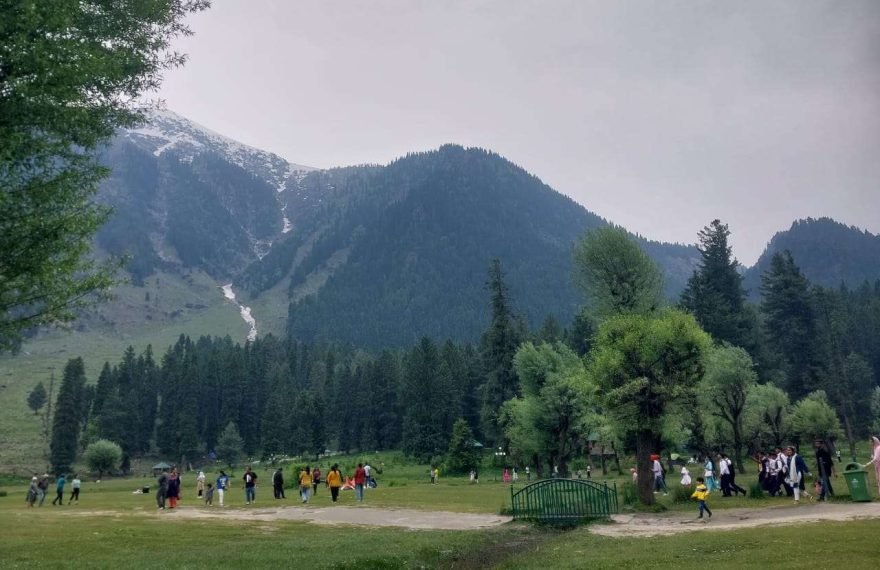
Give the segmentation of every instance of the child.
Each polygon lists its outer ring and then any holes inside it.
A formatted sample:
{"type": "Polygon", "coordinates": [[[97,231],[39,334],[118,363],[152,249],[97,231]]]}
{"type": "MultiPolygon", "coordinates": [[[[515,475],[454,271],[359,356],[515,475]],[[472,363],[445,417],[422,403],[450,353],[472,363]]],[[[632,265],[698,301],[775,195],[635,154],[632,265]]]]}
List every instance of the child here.
{"type": "Polygon", "coordinates": [[[203,492],[203,494],[206,505],[212,505],[214,490],[213,483],[208,483],[206,488],[203,492]]]}
{"type": "Polygon", "coordinates": [[[702,519],[704,511],[708,513],[709,518],[712,518],[712,513],[706,503],[706,499],[708,498],[710,492],[705,484],[705,480],[704,477],[698,477],[696,490],[694,492],[690,497],[699,501],[699,518],[702,519]]]}

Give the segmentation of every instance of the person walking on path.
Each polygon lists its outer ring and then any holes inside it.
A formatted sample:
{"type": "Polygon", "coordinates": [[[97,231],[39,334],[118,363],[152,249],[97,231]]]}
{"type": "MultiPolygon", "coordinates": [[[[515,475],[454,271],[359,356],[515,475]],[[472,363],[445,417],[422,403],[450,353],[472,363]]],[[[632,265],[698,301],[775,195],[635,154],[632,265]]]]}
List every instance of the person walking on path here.
{"type": "Polygon", "coordinates": [[[659,455],[654,454],[651,455],[652,465],[652,470],[654,478],[654,494],[659,493],[662,489],[664,496],[669,494],[663,475],[663,470],[659,455]]]}
{"type": "Polygon", "coordinates": [[[42,506],[48,493],[49,483],[49,474],[44,474],[42,478],[40,478],[37,484],[37,497],[39,502],[38,506],[42,506]]]}
{"type": "Polygon", "coordinates": [[[56,481],[56,490],[57,494],[55,499],[53,500],[52,504],[62,506],[64,505],[63,501],[64,487],[66,483],[65,475],[61,474],[56,481]]]}
{"type": "Polygon", "coordinates": [[[280,466],[273,475],[273,491],[275,499],[286,499],[284,492],[283,470],[280,466]]]}
{"type": "Polygon", "coordinates": [[[80,491],[81,484],[81,480],[79,479],[78,474],[74,474],[71,484],[71,494],[69,499],[68,504],[69,505],[74,501],[78,502],[80,491]]]}
{"type": "Polygon", "coordinates": [[[229,483],[229,479],[225,472],[221,470],[219,475],[216,481],[216,488],[218,496],[219,502],[219,506],[224,507],[224,498],[225,492],[228,487],[229,483]]]}
{"type": "Polygon", "coordinates": [[[362,465],[363,464],[359,463],[356,470],[355,469],[354,478],[356,501],[363,502],[364,498],[364,487],[366,479],[366,475],[362,465]]]}
{"type": "Polygon", "coordinates": [[[810,474],[806,464],[802,457],[797,453],[794,447],[790,446],[784,451],[787,457],[788,468],[787,483],[792,489],[795,502],[799,502],[801,493],[812,499],[812,496],[806,492],[805,485],[805,476],[810,474]]]}
{"type": "Polygon", "coordinates": [[[167,471],[163,469],[157,479],[157,490],[156,495],[157,507],[163,511],[166,507],[166,501],[168,488],[169,478],[167,471]]]}
{"type": "Polygon", "coordinates": [[[255,503],[255,494],[257,475],[252,470],[250,466],[248,466],[243,477],[245,494],[246,501],[246,505],[250,505],[251,503],[255,503]]]}
{"type": "Polygon", "coordinates": [[[172,510],[177,507],[177,503],[180,498],[180,491],[181,481],[176,468],[173,468],[168,480],[167,493],[167,497],[169,502],[169,506],[172,510]]]}
{"type": "Polygon", "coordinates": [[[828,496],[833,496],[834,492],[831,482],[831,477],[836,477],[836,473],[833,458],[824,440],[818,439],[814,441],[817,470],[820,480],[821,487],[819,491],[818,501],[825,501],[828,496]]]}
{"type": "Polygon", "coordinates": [[[699,514],[698,518],[702,520],[704,511],[707,513],[709,518],[712,518],[712,513],[706,502],[710,494],[710,491],[706,485],[704,477],[697,477],[697,486],[694,492],[690,497],[699,501],[699,514]]]}
{"type": "Polygon", "coordinates": [[[304,504],[308,503],[310,498],[312,483],[313,482],[310,467],[306,466],[299,474],[299,482],[301,498],[304,504]]]}
{"type": "Polygon", "coordinates": [[[729,481],[728,486],[729,490],[734,492],[736,496],[741,493],[745,497],[748,491],[736,484],[736,475],[735,468],[731,459],[725,454],[721,454],[721,462],[726,463],[729,476],[729,481]]]}
{"type": "Polygon", "coordinates": [[[880,493],[880,439],[877,437],[871,437],[872,451],[872,459],[867,463],[863,465],[866,470],[869,465],[874,465],[875,473],[878,486],[878,493],[880,493]]]}
{"type": "Polygon", "coordinates": [[[317,490],[319,485],[321,481],[321,469],[317,466],[312,470],[312,495],[316,497],[317,490]]]}
{"type": "Polygon", "coordinates": [[[326,477],[326,484],[330,490],[332,502],[337,502],[340,489],[342,485],[342,478],[341,474],[338,470],[338,465],[334,464],[331,468],[326,477]]]}
{"type": "Polygon", "coordinates": [[[197,477],[197,495],[200,499],[203,496],[205,485],[206,476],[204,472],[200,471],[197,477]]]}
{"type": "Polygon", "coordinates": [[[713,491],[719,488],[715,476],[715,470],[714,465],[711,458],[707,456],[704,465],[704,474],[703,479],[707,488],[709,492],[713,491]]]}

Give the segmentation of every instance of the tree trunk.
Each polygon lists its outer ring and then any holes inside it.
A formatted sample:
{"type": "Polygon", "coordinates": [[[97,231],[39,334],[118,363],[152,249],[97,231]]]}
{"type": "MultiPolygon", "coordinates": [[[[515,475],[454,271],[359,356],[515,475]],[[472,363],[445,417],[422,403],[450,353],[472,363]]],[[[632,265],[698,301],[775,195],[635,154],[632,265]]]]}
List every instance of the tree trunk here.
{"type": "Polygon", "coordinates": [[[615,446],[612,443],[612,450],[614,453],[614,458],[616,469],[618,473],[618,475],[623,475],[623,473],[622,469],[620,465],[619,455],[616,450],[615,446]]]}
{"type": "Polygon", "coordinates": [[[849,444],[850,452],[853,461],[856,461],[856,443],[849,414],[844,411],[842,414],[847,438],[849,444]]]}
{"type": "Polygon", "coordinates": [[[644,505],[653,505],[655,502],[653,473],[651,469],[650,455],[654,452],[655,442],[655,435],[649,430],[638,430],[636,437],[636,452],[639,498],[644,505]]]}
{"type": "Polygon", "coordinates": [[[604,444],[600,446],[600,458],[602,473],[604,477],[608,475],[606,459],[605,458],[605,448],[604,444]]]}
{"type": "Polygon", "coordinates": [[[736,468],[740,474],[745,474],[745,472],[742,454],[742,442],[741,427],[738,420],[737,422],[732,423],[734,452],[734,459],[736,464],[736,468]]]}

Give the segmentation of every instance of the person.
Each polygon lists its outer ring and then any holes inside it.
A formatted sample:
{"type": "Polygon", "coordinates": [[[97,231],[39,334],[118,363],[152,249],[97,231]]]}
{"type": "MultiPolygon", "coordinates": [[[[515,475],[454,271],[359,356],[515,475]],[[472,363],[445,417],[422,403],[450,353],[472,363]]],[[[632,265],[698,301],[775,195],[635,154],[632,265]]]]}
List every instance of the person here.
{"type": "Polygon", "coordinates": [[[682,466],[681,471],[681,486],[691,486],[692,482],[691,477],[689,471],[686,466],[682,466]]]}
{"type": "Polygon", "coordinates": [[[525,471],[527,478],[527,482],[531,481],[530,480],[530,467],[528,466],[525,467],[525,471]]]}
{"type": "Polygon", "coordinates": [[[663,470],[662,465],[660,462],[660,456],[657,454],[653,454],[649,457],[652,461],[652,470],[654,478],[654,494],[659,493],[662,489],[664,496],[668,495],[668,490],[663,477],[663,470]]]}
{"type": "Polygon", "coordinates": [[[30,508],[34,507],[35,502],[36,503],[39,492],[38,485],[38,478],[35,476],[33,476],[29,487],[26,496],[26,502],[30,508]]]}
{"type": "Polygon", "coordinates": [[[78,503],[79,494],[80,494],[81,481],[78,476],[78,474],[74,474],[74,478],[72,479],[71,486],[72,490],[68,503],[69,506],[74,500],[78,503]]]}
{"type": "Polygon", "coordinates": [[[433,479],[435,483],[439,483],[439,468],[440,467],[436,466],[434,468],[433,479]]]}
{"type": "Polygon", "coordinates": [[[638,473],[637,468],[634,467],[630,468],[631,479],[633,484],[636,485],[638,482],[638,473]]]}
{"type": "Polygon", "coordinates": [[[721,454],[721,459],[719,463],[726,463],[728,475],[728,492],[733,491],[735,495],[741,494],[745,497],[747,493],[745,489],[737,485],[735,480],[736,476],[735,469],[732,461],[727,454],[721,454]]]}
{"type": "Polygon", "coordinates": [[[244,487],[245,491],[246,505],[250,505],[251,503],[255,503],[255,494],[257,474],[253,472],[251,466],[248,466],[244,475],[243,474],[244,487]]]}
{"type": "Polygon", "coordinates": [[[216,481],[216,488],[219,500],[219,504],[222,508],[224,505],[224,497],[225,491],[228,487],[229,483],[229,478],[222,469],[216,481]]]}
{"type": "Polygon", "coordinates": [[[321,471],[317,465],[312,471],[312,492],[313,496],[315,496],[319,485],[321,481],[321,471]]]}
{"type": "Polygon", "coordinates": [[[878,493],[880,493],[880,440],[876,436],[871,438],[872,452],[872,457],[870,461],[863,466],[866,470],[869,465],[874,465],[875,473],[878,486],[878,493]]]}
{"type": "Polygon", "coordinates": [[[204,472],[200,471],[197,477],[197,496],[201,499],[203,496],[205,485],[205,481],[206,477],[204,472]]]}
{"type": "Polygon", "coordinates": [[[167,493],[170,509],[174,509],[177,507],[177,503],[180,498],[180,489],[181,481],[177,469],[173,467],[168,482],[167,493]]]}
{"type": "Polygon", "coordinates": [[[207,483],[207,487],[204,491],[203,495],[206,505],[212,505],[213,503],[214,488],[212,483],[207,483]]]}
{"type": "Polygon", "coordinates": [[[475,470],[471,469],[469,475],[469,482],[470,484],[474,484],[475,482],[475,470]]]}
{"type": "Polygon", "coordinates": [[[273,491],[275,499],[286,499],[284,492],[283,467],[279,467],[273,475],[273,491]]]}
{"type": "Polygon", "coordinates": [[[370,486],[372,482],[372,470],[369,464],[368,463],[364,465],[365,477],[365,481],[367,486],[370,486]]]}
{"type": "Polygon", "coordinates": [[[793,488],[789,483],[789,460],[786,451],[781,448],[777,447],[776,450],[780,467],[779,476],[780,486],[785,492],[786,496],[790,497],[794,496],[793,488]]]}
{"type": "Polygon", "coordinates": [[[587,479],[591,479],[591,474],[592,468],[590,464],[589,463],[586,467],[586,469],[587,479]]]}
{"type": "Polygon", "coordinates": [[[704,474],[703,479],[708,490],[710,492],[719,488],[715,476],[715,471],[714,464],[711,457],[707,456],[704,465],[704,474]]]}
{"type": "Polygon", "coordinates": [[[690,497],[699,501],[699,514],[698,518],[702,520],[704,511],[707,513],[709,518],[712,518],[712,513],[706,502],[711,492],[708,488],[703,477],[697,477],[697,486],[694,492],[690,497]]]}
{"type": "Polygon", "coordinates": [[[305,468],[300,472],[299,477],[300,492],[303,504],[308,503],[311,494],[312,478],[311,471],[309,466],[305,466],[305,468]]]}
{"type": "Polygon", "coordinates": [[[836,477],[836,473],[833,459],[831,454],[826,445],[825,441],[821,439],[816,439],[814,443],[817,471],[819,477],[818,481],[821,488],[817,498],[818,501],[825,501],[827,497],[835,495],[831,483],[831,477],[836,477]]]}
{"type": "Polygon", "coordinates": [[[512,468],[511,477],[513,482],[517,482],[518,478],[518,474],[516,468],[512,468]]]}
{"type": "Polygon", "coordinates": [[[771,497],[775,497],[779,493],[781,484],[782,461],[775,450],[772,450],[769,454],[767,465],[767,473],[765,479],[765,488],[771,497]]]}
{"type": "Polygon", "coordinates": [[[158,508],[165,511],[169,477],[166,469],[163,469],[160,473],[157,479],[157,486],[156,499],[158,508]]]}
{"type": "Polygon", "coordinates": [[[333,464],[326,478],[326,485],[330,490],[332,502],[337,502],[340,489],[342,485],[342,478],[341,474],[338,470],[338,464],[333,464]]]}
{"type": "Polygon", "coordinates": [[[49,474],[44,474],[42,478],[40,478],[37,484],[37,497],[39,501],[39,505],[37,506],[42,506],[48,493],[49,481],[49,474]]]}
{"type": "Polygon", "coordinates": [[[52,504],[62,506],[64,505],[63,500],[64,487],[66,483],[66,480],[64,474],[61,474],[56,481],[56,490],[57,494],[52,504]]]}
{"type": "Polygon", "coordinates": [[[429,475],[431,485],[435,484],[435,472],[433,464],[429,469],[429,475]]]}
{"type": "Polygon", "coordinates": [[[509,472],[508,468],[504,468],[502,477],[503,481],[505,484],[509,484],[511,480],[510,472],[509,472]]]}
{"type": "Polygon", "coordinates": [[[479,483],[479,474],[478,469],[475,468],[473,472],[474,474],[474,483],[477,484],[479,483]]]}
{"type": "Polygon", "coordinates": [[[810,475],[807,466],[802,457],[798,454],[793,446],[789,446],[785,451],[787,458],[788,469],[787,482],[793,493],[795,503],[800,502],[800,496],[802,493],[811,499],[812,497],[805,489],[805,475],[810,475]]]}
{"type": "Polygon", "coordinates": [[[355,490],[356,500],[362,502],[364,499],[364,487],[366,479],[366,475],[362,464],[358,463],[357,469],[355,470],[354,477],[355,490]]]}

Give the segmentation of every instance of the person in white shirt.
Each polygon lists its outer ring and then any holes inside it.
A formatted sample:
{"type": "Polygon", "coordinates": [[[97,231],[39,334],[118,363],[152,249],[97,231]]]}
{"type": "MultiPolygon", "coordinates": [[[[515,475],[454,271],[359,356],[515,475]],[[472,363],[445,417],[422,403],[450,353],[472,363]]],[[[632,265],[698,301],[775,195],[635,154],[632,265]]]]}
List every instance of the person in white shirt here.
{"type": "Polygon", "coordinates": [[[369,464],[365,464],[364,468],[366,481],[366,487],[372,487],[372,478],[371,474],[372,472],[371,467],[369,464]]]}
{"type": "Polygon", "coordinates": [[[80,493],[81,481],[78,476],[78,474],[75,474],[72,480],[71,485],[71,495],[69,499],[68,506],[74,501],[78,502],[79,495],[80,493]]]}

